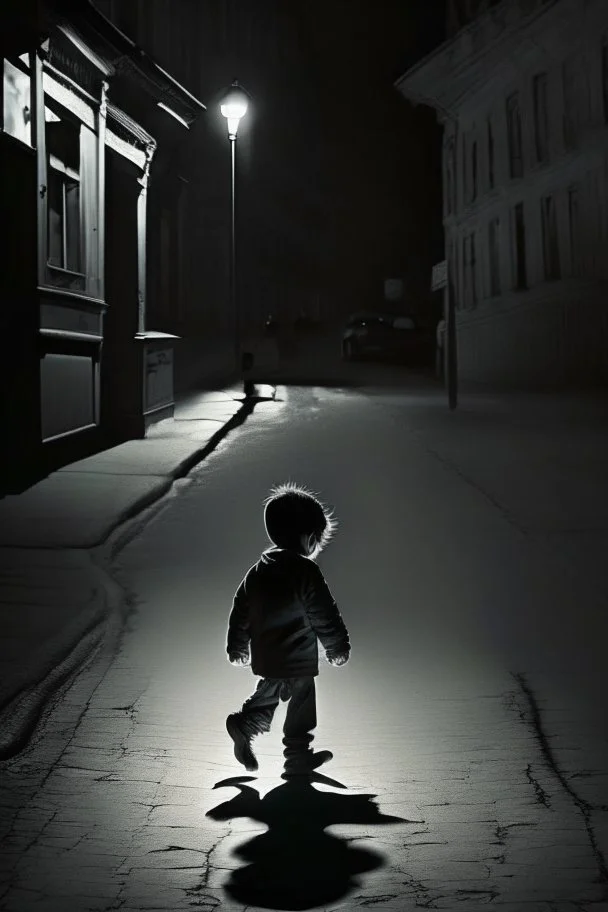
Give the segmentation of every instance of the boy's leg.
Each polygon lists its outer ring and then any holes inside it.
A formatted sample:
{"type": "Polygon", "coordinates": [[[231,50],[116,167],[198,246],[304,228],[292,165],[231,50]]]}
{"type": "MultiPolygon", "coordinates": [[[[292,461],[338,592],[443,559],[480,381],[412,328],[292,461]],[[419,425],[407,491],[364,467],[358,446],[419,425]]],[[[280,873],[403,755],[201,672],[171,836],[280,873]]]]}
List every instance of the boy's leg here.
{"type": "Polygon", "coordinates": [[[332,757],[331,752],[320,752],[315,756],[310,745],[314,737],[312,733],[317,724],[315,680],[313,676],[290,679],[289,684],[291,695],[289,701],[283,730],[284,736],[283,740],[286,773],[291,770],[302,771],[314,768],[332,757]]]}
{"type": "Polygon", "coordinates": [[[278,705],[282,681],[278,679],[262,678],[258,683],[254,692],[244,703],[238,715],[246,732],[251,736],[269,731],[275,711],[278,705]]]}
{"type": "Polygon", "coordinates": [[[247,770],[252,771],[258,769],[258,764],[251,748],[251,740],[255,735],[269,731],[273,716],[279,701],[279,697],[282,681],[275,679],[266,679],[262,678],[259,682],[253,695],[245,701],[240,711],[229,715],[226,721],[226,727],[234,743],[234,751],[236,759],[245,766],[247,770]]]}

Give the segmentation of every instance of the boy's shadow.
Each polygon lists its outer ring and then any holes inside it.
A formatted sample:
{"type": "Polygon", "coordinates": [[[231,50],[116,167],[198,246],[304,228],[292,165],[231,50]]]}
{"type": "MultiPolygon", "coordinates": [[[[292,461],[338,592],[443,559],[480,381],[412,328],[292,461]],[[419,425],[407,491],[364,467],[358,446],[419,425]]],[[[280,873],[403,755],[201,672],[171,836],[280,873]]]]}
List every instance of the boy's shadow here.
{"type": "Polygon", "coordinates": [[[312,780],[341,788],[346,786],[329,778],[316,774],[309,779],[292,779],[273,789],[261,799],[258,791],[245,783],[252,781],[255,777],[237,777],[218,782],[213,788],[232,786],[240,791],[236,797],[220,804],[208,812],[206,816],[222,821],[240,817],[252,818],[267,825],[268,831],[255,836],[237,848],[233,854],[249,863],[231,873],[223,888],[233,899],[247,906],[286,910],[304,910],[339,900],[359,884],[357,875],[379,868],[384,864],[384,856],[366,849],[350,846],[353,839],[334,836],[324,831],[333,824],[386,824],[408,822],[402,818],[382,814],[373,800],[375,795],[346,795],[319,791],[313,787],[312,780]]]}

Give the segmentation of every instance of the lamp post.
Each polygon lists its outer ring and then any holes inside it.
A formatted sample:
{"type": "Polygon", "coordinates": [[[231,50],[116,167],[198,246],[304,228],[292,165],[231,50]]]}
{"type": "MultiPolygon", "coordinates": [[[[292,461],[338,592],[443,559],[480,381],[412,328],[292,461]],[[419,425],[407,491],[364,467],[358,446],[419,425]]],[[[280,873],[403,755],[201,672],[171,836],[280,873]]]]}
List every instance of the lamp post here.
{"type": "Polygon", "coordinates": [[[228,136],[231,148],[231,205],[230,238],[229,283],[230,306],[234,316],[235,325],[234,344],[235,364],[238,375],[241,371],[240,357],[241,353],[241,322],[237,299],[236,276],[236,145],[238,127],[241,119],[246,113],[248,106],[249,99],[247,94],[235,80],[220,100],[220,110],[227,122],[228,136]]]}

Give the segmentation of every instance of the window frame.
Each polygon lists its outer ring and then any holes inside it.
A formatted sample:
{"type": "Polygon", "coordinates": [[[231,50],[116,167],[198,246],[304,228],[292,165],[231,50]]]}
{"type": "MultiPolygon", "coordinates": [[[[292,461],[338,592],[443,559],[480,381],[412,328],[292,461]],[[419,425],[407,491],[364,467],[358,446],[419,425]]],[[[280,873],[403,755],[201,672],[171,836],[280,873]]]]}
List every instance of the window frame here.
{"type": "Polygon", "coordinates": [[[476,231],[467,232],[463,239],[464,290],[464,302],[466,309],[475,309],[478,305],[477,262],[476,237],[476,231]]]}
{"type": "Polygon", "coordinates": [[[509,95],[506,100],[507,135],[508,141],[509,163],[509,175],[511,179],[518,179],[524,176],[523,144],[522,121],[521,94],[518,89],[509,95]]]}
{"type": "Polygon", "coordinates": [[[45,256],[47,276],[55,280],[51,284],[57,284],[75,291],[85,291],[87,282],[86,263],[84,263],[83,210],[84,203],[83,196],[81,166],[82,153],[80,132],[83,125],[77,116],[61,103],[44,93],[42,114],[45,122],[45,150],[44,155],[46,179],[46,222],[45,227],[46,241],[45,256]],[[48,148],[48,137],[46,133],[46,115],[47,109],[62,120],[66,121],[79,130],[78,143],[79,167],[76,178],[73,170],[51,154],[48,148]],[[62,261],[61,265],[51,261],[50,254],[50,177],[51,171],[54,176],[61,175],[62,199],[62,261]],[[79,191],[78,214],[78,269],[68,267],[68,221],[66,217],[66,178],[78,181],[79,191]],[[55,164],[50,160],[55,157],[55,164]]]}
{"type": "Polygon", "coordinates": [[[543,273],[545,281],[556,281],[562,278],[562,268],[560,252],[559,235],[556,200],[552,193],[541,197],[541,230],[543,254],[543,273]]]}
{"type": "Polygon", "coordinates": [[[486,121],[486,131],[488,159],[488,188],[491,190],[495,188],[495,147],[493,129],[493,120],[491,115],[488,115],[486,121]]]}
{"type": "Polygon", "coordinates": [[[39,215],[38,239],[39,255],[38,280],[40,286],[57,289],[98,300],[103,296],[103,210],[103,172],[100,165],[101,156],[100,133],[100,101],[46,61],[38,60],[37,71],[37,89],[40,101],[37,106],[37,121],[39,134],[38,153],[39,215]],[[47,147],[46,109],[51,110],[62,119],[73,123],[79,130],[79,270],[58,265],[50,260],[49,229],[49,180],[51,167],[47,147]]]}
{"type": "Polygon", "coordinates": [[[513,275],[513,288],[517,291],[526,291],[529,287],[526,234],[525,206],[523,200],[512,206],[512,253],[513,275]]]}
{"type": "Polygon", "coordinates": [[[580,277],[583,272],[583,266],[582,253],[583,249],[581,241],[581,209],[580,205],[581,197],[581,189],[579,184],[573,184],[568,187],[567,192],[569,243],[570,265],[570,274],[574,277],[580,277]]]}
{"type": "Polygon", "coordinates": [[[478,144],[476,139],[473,139],[471,145],[471,202],[474,202],[478,196],[478,144]]]}
{"type": "Polygon", "coordinates": [[[532,84],[535,159],[537,164],[542,164],[549,161],[549,110],[548,73],[544,71],[538,73],[533,77],[532,84]]]}
{"type": "Polygon", "coordinates": [[[500,218],[497,216],[489,220],[488,225],[488,254],[489,276],[489,289],[490,297],[498,297],[502,294],[501,285],[500,250],[500,218]]]}
{"type": "Polygon", "coordinates": [[[601,68],[602,90],[604,124],[608,124],[608,34],[605,34],[602,41],[601,50],[601,57],[600,64],[601,68]]]}

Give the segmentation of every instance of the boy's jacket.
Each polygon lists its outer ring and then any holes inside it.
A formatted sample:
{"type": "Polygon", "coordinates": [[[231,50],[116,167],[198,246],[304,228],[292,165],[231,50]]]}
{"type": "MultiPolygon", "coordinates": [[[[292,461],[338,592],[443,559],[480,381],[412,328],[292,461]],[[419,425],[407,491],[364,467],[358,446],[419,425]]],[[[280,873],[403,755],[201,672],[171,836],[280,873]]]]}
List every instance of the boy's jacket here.
{"type": "Polygon", "coordinates": [[[318,638],[329,657],[351,651],[348,633],[334,599],[317,564],[294,551],[271,548],[250,569],[236,591],[229,619],[227,639],[227,653],[245,655],[251,650],[251,665],[253,673],[262,677],[281,678],[318,675],[318,638]]]}

